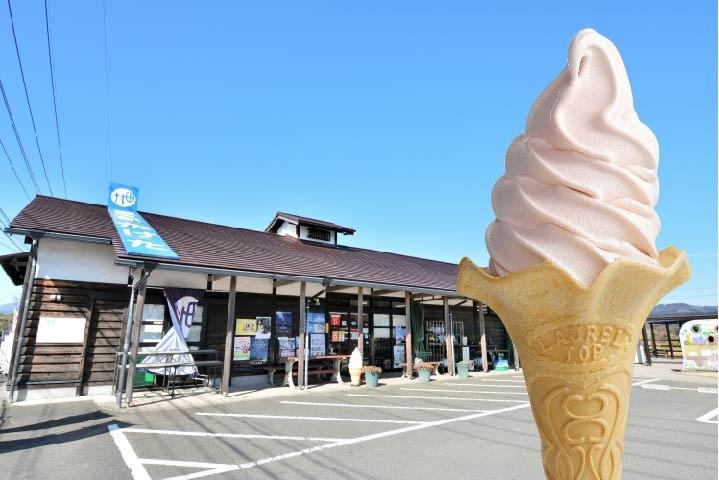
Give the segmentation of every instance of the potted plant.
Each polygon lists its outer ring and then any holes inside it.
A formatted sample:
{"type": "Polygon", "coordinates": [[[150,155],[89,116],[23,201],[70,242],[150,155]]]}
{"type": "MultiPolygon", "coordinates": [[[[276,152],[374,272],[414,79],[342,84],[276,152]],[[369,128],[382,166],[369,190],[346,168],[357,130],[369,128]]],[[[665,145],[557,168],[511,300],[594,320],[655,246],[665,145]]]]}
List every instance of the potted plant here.
{"type": "Polygon", "coordinates": [[[379,375],[383,370],[379,367],[375,366],[366,366],[361,369],[365,376],[365,382],[368,387],[378,387],[379,375]]]}
{"type": "Polygon", "coordinates": [[[457,373],[459,378],[468,378],[469,376],[469,372],[470,362],[468,361],[461,361],[456,364],[457,373]]]}
{"type": "Polygon", "coordinates": [[[426,365],[422,363],[416,365],[416,367],[419,373],[419,379],[421,383],[430,383],[430,377],[434,368],[432,365],[426,365]]]}

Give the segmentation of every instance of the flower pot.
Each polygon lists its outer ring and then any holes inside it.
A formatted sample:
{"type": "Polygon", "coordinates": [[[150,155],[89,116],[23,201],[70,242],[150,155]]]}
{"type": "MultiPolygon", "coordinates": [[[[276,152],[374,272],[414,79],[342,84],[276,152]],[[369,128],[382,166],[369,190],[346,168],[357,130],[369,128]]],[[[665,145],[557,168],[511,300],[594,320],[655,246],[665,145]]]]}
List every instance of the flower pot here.
{"type": "Polygon", "coordinates": [[[469,364],[465,364],[459,363],[456,365],[458,377],[464,379],[469,377],[469,364]]]}
{"type": "Polygon", "coordinates": [[[351,378],[351,385],[353,386],[357,386],[361,385],[361,376],[363,372],[361,368],[356,369],[350,368],[349,370],[351,378]]]}
{"type": "Polygon", "coordinates": [[[377,387],[378,385],[379,377],[379,373],[367,372],[365,372],[365,383],[367,387],[377,387]]]}
{"type": "Polygon", "coordinates": [[[422,368],[423,369],[419,369],[419,379],[421,383],[428,383],[430,382],[431,370],[422,368]]]}

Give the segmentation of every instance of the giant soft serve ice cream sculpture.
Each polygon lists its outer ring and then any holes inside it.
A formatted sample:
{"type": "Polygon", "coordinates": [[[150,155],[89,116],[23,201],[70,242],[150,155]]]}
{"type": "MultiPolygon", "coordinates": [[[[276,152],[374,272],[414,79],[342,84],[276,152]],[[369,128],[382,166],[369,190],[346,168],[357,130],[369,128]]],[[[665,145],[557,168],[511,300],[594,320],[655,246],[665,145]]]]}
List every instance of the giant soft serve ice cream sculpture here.
{"type": "Polygon", "coordinates": [[[491,258],[488,269],[479,268],[466,258],[460,264],[457,287],[462,294],[485,302],[501,317],[519,351],[533,413],[540,435],[545,476],[552,480],[620,479],[623,447],[634,356],[644,322],[657,300],[689,278],[689,266],[685,254],[671,247],[657,253],[655,241],[661,224],[654,209],[658,196],[658,143],[652,132],[639,119],[634,109],[630,83],[616,46],[590,28],[577,32],[569,48],[568,65],[540,95],[529,113],[525,132],[513,141],[506,155],[506,174],[497,181],[491,199],[497,218],[487,229],[486,242],[491,258]]]}

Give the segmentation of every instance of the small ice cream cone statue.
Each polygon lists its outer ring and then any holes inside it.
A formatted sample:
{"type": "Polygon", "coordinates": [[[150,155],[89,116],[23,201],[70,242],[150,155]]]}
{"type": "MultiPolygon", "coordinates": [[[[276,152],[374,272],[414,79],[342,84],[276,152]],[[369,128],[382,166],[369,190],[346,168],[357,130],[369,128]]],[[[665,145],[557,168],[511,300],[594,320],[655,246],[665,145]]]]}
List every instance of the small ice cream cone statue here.
{"type": "Polygon", "coordinates": [[[491,275],[465,257],[459,267],[457,289],[462,294],[485,303],[497,313],[511,336],[520,355],[532,410],[541,437],[542,457],[546,478],[553,480],[618,480],[621,476],[623,442],[628,410],[634,356],[644,323],[654,305],[668,292],[689,279],[689,265],[685,254],[672,247],[660,252],[658,266],[623,260],[609,264],[589,288],[580,284],[571,276],[551,262],[545,262],[499,277],[491,275]]]}
{"type": "Polygon", "coordinates": [[[351,380],[351,386],[361,386],[361,381],[363,362],[362,355],[357,347],[356,347],[352,353],[349,360],[348,365],[348,369],[350,374],[351,380]]]}

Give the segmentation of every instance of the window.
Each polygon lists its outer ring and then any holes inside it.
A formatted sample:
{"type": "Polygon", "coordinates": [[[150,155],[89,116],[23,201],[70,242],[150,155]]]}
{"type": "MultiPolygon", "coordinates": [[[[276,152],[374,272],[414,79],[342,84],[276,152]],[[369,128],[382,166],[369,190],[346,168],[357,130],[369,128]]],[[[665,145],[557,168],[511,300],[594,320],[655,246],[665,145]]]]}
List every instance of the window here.
{"type": "Polygon", "coordinates": [[[188,336],[186,340],[188,344],[201,342],[201,338],[203,321],[203,306],[197,304],[194,317],[192,325],[188,333],[188,336]]]}
{"type": "Polygon", "coordinates": [[[331,235],[329,230],[325,230],[316,228],[309,227],[307,231],[307,238],[310,239],[323,241],[328,242],[331,240],[331,235]]]}
{"type": "Polygon", "coordinates": [[[165,306],[164,304],[145,304],[143,308],[141,325],[140,340],[141,343],[157,344],[161,339],[163,335],[164,316],[165,306]]]}

